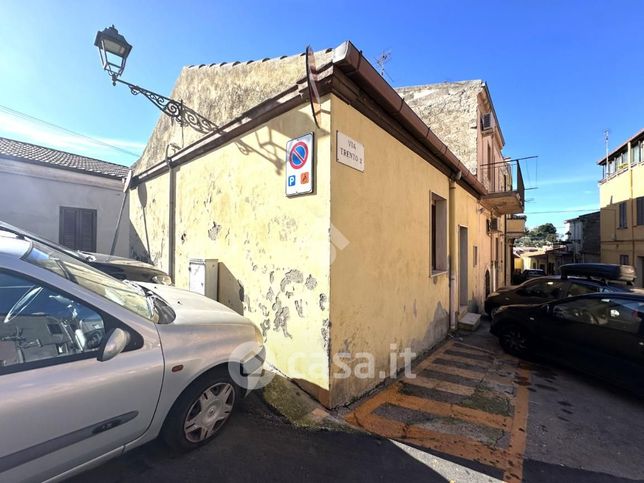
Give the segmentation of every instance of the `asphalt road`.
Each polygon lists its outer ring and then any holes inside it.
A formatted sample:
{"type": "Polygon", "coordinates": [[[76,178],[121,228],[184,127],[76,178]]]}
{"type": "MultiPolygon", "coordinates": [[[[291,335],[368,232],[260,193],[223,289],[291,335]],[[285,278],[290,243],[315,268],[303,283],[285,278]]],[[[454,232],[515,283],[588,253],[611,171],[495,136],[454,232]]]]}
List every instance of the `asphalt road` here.
{"type": "Polygon", "coordinates": [[[174,455],[158,440],[69,480],[75,483],[85,482],[100,483],[131,482],[141,483],[150,482],[281,482],[300,481],[315,482],[342,481],[363,482],[386,481],[425,482],[446,482],[445,478],[390,441],[372,437],[364,434],[301,430],[286,424],[267,412],[256,399],[249,399],[231,419],[218,437],[208,445],[187,454],[174,455]]]}
{"type": "Polygon", "coordinates": [[[530,390],[527,446],[525,455],[524,476],[526,482],[575,481],[598,482],[644,481],[644,460],[641,455],[644,448],[644,401],[622,390],[562,368],[545,365],[536,365],[533,369],[530,390]]]}
{"type": "MultiPolygon", "coordinates": [[[[644,446],[644,401],[623,390],[566,368],[540,361],[533,361],[521,364],[531,372],[530,378],[526,385],[530,393],[526,445],[524,456],[523,481],[527,483],[549,483],[555,481],[599,483],[644,482],[644,459],[642,453],[644,446]]],[[[463,338],[467,342],[489,347],[498,344],[497,339],[489,334],[489,321],[485,320],[477,332],[463,338]]]]}
{"type": "MultiPolygon", "coordinates": [[[[478,464],[360,433],[320,432],[296,429],[271,413],[256,396],[251,395],[233,416],[220,436],[210,444],[194,452],[179,455],[173,454],[160,442],[154,442],[70,480],[75,483],[158,482],[342,481],[361,482],[387,481],[422,482],[476,482],[498,481],[499,475],[478,464]]],[[[560,367],[530,363],[529,402],[527,444],[524,456],[523,481],[530,483],[565,481],[569,483],[624,483],[644,480],[644,402],[623,391],[560,367]]],[[[466,338],[467,343],[496,344],[484,325],[477,333],[466,338]]]]}

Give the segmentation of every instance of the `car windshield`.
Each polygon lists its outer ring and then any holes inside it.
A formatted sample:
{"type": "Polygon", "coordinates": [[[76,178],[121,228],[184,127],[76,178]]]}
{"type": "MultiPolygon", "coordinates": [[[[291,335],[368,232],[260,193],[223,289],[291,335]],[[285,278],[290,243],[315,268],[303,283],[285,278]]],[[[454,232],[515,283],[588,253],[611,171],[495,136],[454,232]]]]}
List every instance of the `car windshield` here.
{"type": "Polygon", "coordinates": [[[158,314],[151,299],[146,297],[144,291],[137,285],[115,279],[98,270],[63,252],[32,240],[32,247],[23,258],[26,261],[57,274],[104,298],[116,303],[137,314],[155,322],[158,322],[158,314]]]}

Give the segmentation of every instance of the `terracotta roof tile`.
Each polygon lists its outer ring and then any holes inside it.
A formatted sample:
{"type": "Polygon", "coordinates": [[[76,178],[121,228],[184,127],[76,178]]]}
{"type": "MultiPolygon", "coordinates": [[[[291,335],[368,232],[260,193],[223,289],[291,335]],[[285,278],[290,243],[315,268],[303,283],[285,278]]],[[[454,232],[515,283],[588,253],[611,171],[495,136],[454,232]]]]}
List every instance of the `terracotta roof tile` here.
{"type": "Polygon", "coordinates": [[[124,178],[127,174],[128,168],[124,166],[96,159],[19,141],[6,138],[0,137],[0,158],[4,157],[13,159],[39,163],[54,167],[107,177],[118,178],[124,178]]]}

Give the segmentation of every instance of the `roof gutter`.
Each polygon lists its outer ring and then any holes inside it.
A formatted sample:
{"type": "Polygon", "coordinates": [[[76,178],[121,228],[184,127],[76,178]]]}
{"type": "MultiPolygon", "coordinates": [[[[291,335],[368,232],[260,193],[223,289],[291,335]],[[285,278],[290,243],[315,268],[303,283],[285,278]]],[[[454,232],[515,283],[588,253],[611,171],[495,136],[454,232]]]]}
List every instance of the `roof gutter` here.
{"type": "Polygon", "coordinates": [[[458,159],[405,102],[399,94],[385,80],[351,42],[346,41],[334,50],[333,64],[358,85],[368,94],[390,115],[403,125],[406,129],[432,152],[444,164],[452,171],[455,178],[461,173],[459,183],[465,183],[481,196],[489,194],[484,186],[458,159]]]}

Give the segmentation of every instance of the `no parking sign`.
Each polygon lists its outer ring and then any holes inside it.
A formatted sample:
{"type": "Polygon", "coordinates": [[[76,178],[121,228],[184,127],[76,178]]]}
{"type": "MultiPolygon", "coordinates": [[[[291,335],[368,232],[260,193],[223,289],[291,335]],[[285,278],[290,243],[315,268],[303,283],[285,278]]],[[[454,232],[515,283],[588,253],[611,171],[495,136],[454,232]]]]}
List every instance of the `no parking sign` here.
{"type": "Polygon", "coordinates": [[[313,133],[309,133],[297,138],[288,141],[286,147],[286,168],[285,172],[286,176],[285,184],[286,196],[290,197],[313,192],[313,161],[314,157],[313,146],[313,133]]]}

